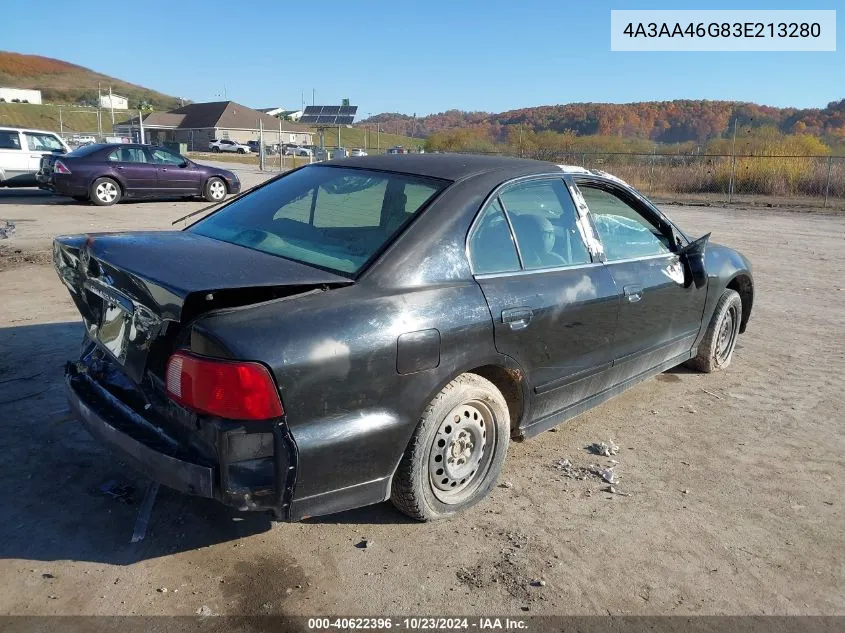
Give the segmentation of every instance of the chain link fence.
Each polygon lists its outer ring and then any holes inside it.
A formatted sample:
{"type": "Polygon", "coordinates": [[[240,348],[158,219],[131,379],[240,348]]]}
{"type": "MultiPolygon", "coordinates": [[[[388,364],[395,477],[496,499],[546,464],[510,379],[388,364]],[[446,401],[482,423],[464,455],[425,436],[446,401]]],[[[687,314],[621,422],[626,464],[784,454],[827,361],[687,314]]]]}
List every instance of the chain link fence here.
{"type": "MultiPolygon", "coordinates": [[[[524,157],[606,171],[628,182],[648,196],[656,199],[694,201],[718,203],[749,203],[774,205],[785,202],[810,206],[845,208],[845,156],[769,156],[755,155],[745,156],[693,154],[561,152],[536,150],[523,152],[524,157]]],[[[519,152],[502,152],[493,154],[519,156],[519,152]]]]}

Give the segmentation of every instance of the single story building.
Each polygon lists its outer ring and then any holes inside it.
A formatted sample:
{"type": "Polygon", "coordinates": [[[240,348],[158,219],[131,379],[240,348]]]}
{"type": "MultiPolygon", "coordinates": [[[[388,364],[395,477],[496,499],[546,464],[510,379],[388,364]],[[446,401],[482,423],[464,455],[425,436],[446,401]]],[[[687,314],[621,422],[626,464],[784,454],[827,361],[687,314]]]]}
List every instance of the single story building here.
{"type": "Polygon", "coordinates": [[[0,87],[0,102],[6,102],[8,103],[15,102],[35,104],[42,104],[42,96],[40,90],[23,89],[15,88],[0,87]]]}
{"type": "MultiPolygon", "coordinates": [[[[259,139],[260,125],[263,126],[265,144],[276,144],[313,145],[313,132],[310,128],[284,121],[232,101],[193,103],[168,112],[154,112],[143,115],[144,139],[151,144],[160,144],[167,141],[186,143],[189,151],[208,151],[210,143],[216,139],[227,139],[242,143],[259,139]]],[[[114,125],[115,134],[137,138],[139,134],[138,117],[114,125]]]]}
{"type": "Polygon", "coordinates": [[[129,107],[128,102],[128,98],[113,93],[111,94],[105,94],[100,96],[100,107],[102,108],[120,110],[127,110],[129,107]]]}

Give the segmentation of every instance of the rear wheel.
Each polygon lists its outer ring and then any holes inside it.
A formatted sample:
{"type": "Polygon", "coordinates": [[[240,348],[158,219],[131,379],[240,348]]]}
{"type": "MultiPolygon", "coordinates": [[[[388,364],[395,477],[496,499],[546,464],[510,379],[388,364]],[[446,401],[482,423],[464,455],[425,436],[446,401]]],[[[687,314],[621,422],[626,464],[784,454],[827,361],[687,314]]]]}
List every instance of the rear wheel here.
{"type": "Polygon", "coordinates": [[[104,177],[96,179],[90,188],[90,198],[93,203],[98,206],[110,206],[120,201],[122,194],[120,187],[117,182],[110,178],[104,177]]]}
{"type": "Polygon", "coordinates": [[[730,364],[738,335],[742,312],[742,303],[739,294],[733,290],[726,289],[719,300],[704,336],[699,346],[697,355],[687,362],[688,366],[703,372],[708,373],[725,368],[730,364]]]}
{"type": "Polygon", "coordinates": [[[475,374],[464,374],[449,383],[432,401],[426,409],[393,479],[391,501],[399,510],[417,520],[428,521],[447,517],[473,505],[485,497],[493,487],[504,462],[508,447],[510,426],[508,408],[503,396],[491,382],[475,374]]]}
{"type": "Polygon", "coordinates": [[[216,153],[220,152],[220,148],[216,146],[215,146],[211,148],[212,153],[216,153]]]}
{"type": "Polygon", "coordinates": [[[206,201],[213,202],[218,202],[223,200],[227,194],[227,189],[223,180],[218,177],[212,177],[207,182],[205,186],[203,196],[206,201]]]}

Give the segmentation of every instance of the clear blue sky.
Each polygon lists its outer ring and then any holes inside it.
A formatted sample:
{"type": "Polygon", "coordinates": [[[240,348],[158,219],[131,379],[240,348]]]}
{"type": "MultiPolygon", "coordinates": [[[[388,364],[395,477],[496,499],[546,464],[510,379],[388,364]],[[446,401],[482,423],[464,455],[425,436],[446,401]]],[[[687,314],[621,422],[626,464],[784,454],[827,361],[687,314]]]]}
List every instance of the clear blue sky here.
{"type": "Polygon", "coordinates": [[[845,64],[842,1],[778,0],[731,2],[675,2],[487,0],[340,2],[329,0],[294,2],[238,0],[170,1],[12,0],[3,3],[3,34],[0,49],[56,57],[169,94],[197,101],[221,100],[225,86],[227,97],[253,107],[299,106],[301,90],[310,104],[312,87],[317,91],[317,103],[337,104],[344,96],[359,106],[359,119],[371,113],[395,111],[419,115],[451,109],[498,111],[531,106],[585,101],[618,103],[679,98],[741,100],[777,106],[820,107],[845,96],[845,64]],[[837,53],[642,53],[610,51],[610,9],[730,9],[836,9],[840,42],[837,53]]]}

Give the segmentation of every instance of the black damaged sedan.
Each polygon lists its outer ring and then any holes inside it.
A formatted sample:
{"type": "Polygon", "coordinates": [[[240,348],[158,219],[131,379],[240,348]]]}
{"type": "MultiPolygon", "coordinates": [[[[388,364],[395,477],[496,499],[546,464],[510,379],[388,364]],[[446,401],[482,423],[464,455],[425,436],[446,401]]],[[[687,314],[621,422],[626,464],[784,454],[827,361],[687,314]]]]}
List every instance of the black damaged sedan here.
{"type": "Polygon", "coordinates": [[[53,263],[82,315],[87,334],[79,360],[67,364],[66,383],[71,405],[89,431],[150,477],[178,491],[213,498],[242,510],[271,510],[281,519],[296,520],[390,500],[403,512],[421,521],[446,517],[479,501],[494,487],[511,439],[527,438],[550,428],[655,374],[684,362],[706,373],[726,367],[751,314],[754,288],[749,262],[735,250],[690,237],[633,188],[603,172],[516,159],[454,155],[411,155],[354,158],[311,165],[277,177],[180,231],[77,235],[56,238],[53,263]]]}

